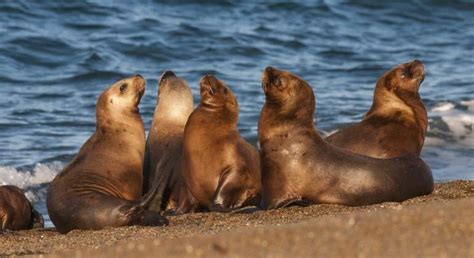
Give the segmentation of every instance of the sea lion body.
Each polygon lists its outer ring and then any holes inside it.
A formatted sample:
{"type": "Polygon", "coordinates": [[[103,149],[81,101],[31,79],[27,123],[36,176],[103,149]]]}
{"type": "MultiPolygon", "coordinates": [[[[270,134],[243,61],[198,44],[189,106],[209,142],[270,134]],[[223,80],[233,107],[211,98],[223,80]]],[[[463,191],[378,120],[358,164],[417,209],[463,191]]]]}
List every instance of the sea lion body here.
{"type": "Polygon", "coordinates": [[[138,105],[145,89],[145,80],[138,75],[117,82],[101,94],[98,100],[96,109],[97,123],[96,131],[81,148],[73,161],[62,170],[51,183],[48,190],[47,205],[50,218],[60,233],[66,233],[74,229],[101,229],[107,227],[116,227],[130,225],[162,225],[167,223],[165,218],[156,213],[144,210],[148,200],[144,198],[140,199],[142,192],[143,177],[142,173],[145,145],[145,135],[143,123],[138,110],[138,105]]]}
{"type": "Polygon", "coordinates": [[[146,192],[152,187],[151,183],[156,181],[160,174],[165,174],[168,179],[163,193],[159,193],[154,199],[150,205],[150,209],[155,211],[168,210],[175,210],[178,206],[182,185],[183,185],[181,172],[182,170],[183,142],[184,128],[189,116],[193,109],[193,98],[191,90],[185,80],[176,76],[172,71],[165,71],[162,75],[159,82],[159,89],[156,106],[147,141],[147,150],[145,158],[144,179],[144,192],[146,192]]]}
{"type": "Polygon", "coordinates": [[[191,204],[192,208],[198,206],[218,211],[227,211],[249,205],[258,205],[260,198],[261,185],[260,178],[260,164],[257,150],[243,139],[237,130],[238,110],[237,100],[231,91],[223,82],[212,76],[207,75],[202,78],[200,83],[201,93],[201,103],[193,112],[189,118],[185,128],[184,141],[184,168],[183,173],[186,186],[189,194],[196,199],[191,204]]]}
{"type": "Polygon", "coordinates": [[[303,80],[288,72],[268,67],[264,72],[262,83],[267,98],[259,121],[259,134],[261,150],[262,174],[262,207],[268,209],[283,207],[293,203],[301,203],[312,204],[325,203],[349,205],[353,206],[373,204],[388,201],[401,201],[417,196],[431,193],[433,189],[433,180],[430,168],[418,157],[412,154],[392,159],[377,159],[349,152],[325,142],[319,135],[314,127],[313,120],[313,115],[315,108],[315,99],[311,87],[303,80]]]}
{"type": "Polygon", "coordinates": [[[428,123],[427,113],[418,91],[421,84],[424,79],[425,73],[423,64],[419,60],[415,60],[409,63],[402,64],[385,73],[378,81],[375,89],[372,107],[361,121],[348,127],[342,129],[327,137],[325,141],[355,153],[378,158],[392,158],[402,156],[411,153],[419,156],[423,145],[428,123]]]}
{"type": "Polygon", "coordinates": [[[44,222],[40,213],[36,211],[25,195],[23,190],[15,186],[9,185],[0,186],[0,230],[23,230],[35,228],[40,228],[44,227],[44,222]]]}

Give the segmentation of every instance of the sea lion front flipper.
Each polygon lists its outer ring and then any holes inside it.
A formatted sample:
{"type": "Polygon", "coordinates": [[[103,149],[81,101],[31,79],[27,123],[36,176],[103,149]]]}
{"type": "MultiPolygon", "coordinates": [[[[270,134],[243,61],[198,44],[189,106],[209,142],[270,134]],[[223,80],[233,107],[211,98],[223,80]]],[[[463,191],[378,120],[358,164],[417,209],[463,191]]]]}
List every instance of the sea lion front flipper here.
{"type": "Polygon", "coordinates": [[[0,229],[4,231],[8,230],[7,226],[11,225],[12,220],[13,216],[12,212],[8,209],[2,209],[0,213],[0,215],[4,215],[0,217],[1,219],[0,221],[2,222],[1,227],[0,229]]]}
{"type": "Polygon", "coordinates": [[[211,211],[224,212],[228,212],[232,211],[235,207],[239,207],[246,201],[247,197],[246,190],[243,186],[242,182],[245,182],[246,172],[241,170],[245,170],[245,168],[235,168],[232,166],[227,166],[221,174],[217,188],[214,195],[213,200],[209,208],[211,211]]]}

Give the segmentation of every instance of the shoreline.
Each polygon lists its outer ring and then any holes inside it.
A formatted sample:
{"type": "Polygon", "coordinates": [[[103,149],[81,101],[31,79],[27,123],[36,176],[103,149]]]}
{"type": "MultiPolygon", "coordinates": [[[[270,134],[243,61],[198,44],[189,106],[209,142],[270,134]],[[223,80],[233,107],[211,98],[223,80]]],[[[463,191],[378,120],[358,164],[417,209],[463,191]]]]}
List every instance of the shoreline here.
{"type": "Polygon", "coordinates": [[[22,231],[0,234],[0,255],[31,255],[50,254],[54,257],[67,256],[134,256],[195,257],[230,256],[241,257],[269,255],[284,257],[294,253],[300,256],[353,256],[357,254],[362,257],[387,254],[407,256],[433,255],[440,256],[474,255],[474,247],[469,247],[466,243],[474,242],[474,181],[459,180],[445,183],[437,183],[432,194],[411,199],[401,203],[392,202],[358,207],[352,207],[337,205],[313,205],[306,207],[292,207],[283,209],[264,211],[254,211],[250,209],[244,213],[200,213],[169,217],[170,225],[166,227],[131,227],[113,228],[96,231],[75,230],[65,235],[58,234],[54,229],[22,231]],[[342,243],[348,247],[339,248],[342,243]],[[402,248],[404,244],[411,248],[402,248]]]}

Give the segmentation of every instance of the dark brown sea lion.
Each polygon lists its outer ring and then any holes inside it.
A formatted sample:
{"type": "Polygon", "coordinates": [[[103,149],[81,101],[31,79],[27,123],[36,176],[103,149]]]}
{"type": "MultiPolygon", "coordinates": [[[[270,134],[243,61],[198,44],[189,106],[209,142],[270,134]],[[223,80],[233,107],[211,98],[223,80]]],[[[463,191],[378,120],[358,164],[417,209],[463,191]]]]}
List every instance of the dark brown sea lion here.
{"type": "Polygon", "coordinates": [[[181,174],[182,166],[183,142],[184,128],[189,116],[193,110],[193,96],[190,88],[185,80],[177,76],[171,71],[165,71],[159,80],[157,102],[147,141],[147,150],[145,154],[144,175],[144,192],[147,192],[151,187],[151,182],[156,182],[158,177],[162,174],[169,180],[165,181],[164,193],[157,193],[149,208],[151,210],[157,211],[166,210],[174,210],[178,207],[179,196],[183,182],[181,174]]]}
{"type": "Polygon", "coordinates": [[[413,154],[393,159],[378,159],[349,152],[325,142],[316,131],[313,122],[313,116],[315,109],[315,98],[311,87],[303,80],[289,72],[267,67],[263,73],[262,86],[266,96],[266,101],[262,110],[259,122],[259,135],[261,150],[262,174],[262,207],[267,209],[283,207],[293,203],[305,203],[310,204],[325,203],[349,205],[365,205],[389,201],[402,201],[412,197],[429,194],[433,189],[433,180],[431,170],[420,158],[413,154]]]}
{"type": "Polygon", "coordinates": [[[42,215],[36,211],[25,195],[23,190],[13,185],[6,185],[4,186],[0,186],[0,220],[1,230],[23,230],[35,228],[44,228],[44,223],[42,215]]]}
{"type": "Polygon", "coordinates": [[[418,59],[414,61],[400,65],[387,72],[377,81],[372,106],[361,122],[342,129],[327,137],[326,141],[352,152],[378,158],[389,158],[398,157],[410,153],[419,155],[423,146],[428,123],[427,113],[418,91],[421,84],[425,76],[425,71],[424,66],[418,59]]]}
{"type": "Polygon", "coordinates": [[[239,109],[237,100],[229,87],[212,75],[205,75],[200,82],[200,89],[201,101],[199,106],[193,111],[186,124],[184,138],[184,180],[189,193],[196,199],[190,203],[192,207],[197,205],[217,211],[228,211],[246,206],[257,205],[260,200],[261,182],[260,165],[258,151],[241,137],[237,128],[239,109]]]}
{"type": "Polygon", "coordinates": [[[98,229],[131,225],[157,226],[167,224],[167,219],[154,212],[146,210],[155,189],[141,199],[143,179],[143,165],[145,145],[145,135],[143,122],[138,109],[138,105],[145,90],[145,81],[142,76],[137,75],[115,83],[101,94],[96,104],[96,131],[81,148],[73,161],[60,172],[48,187],[47,206],[51,220],[60,233],[66,233],[74,229],[98,229]]]}

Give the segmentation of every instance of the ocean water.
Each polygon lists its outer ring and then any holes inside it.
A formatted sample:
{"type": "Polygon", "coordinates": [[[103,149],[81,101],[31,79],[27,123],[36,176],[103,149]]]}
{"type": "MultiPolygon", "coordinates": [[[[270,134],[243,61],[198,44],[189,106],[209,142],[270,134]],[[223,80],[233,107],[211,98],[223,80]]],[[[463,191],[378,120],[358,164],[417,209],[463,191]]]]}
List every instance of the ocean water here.
{"type": "Polygon", "coordinates": [[[47,184],[75,154],[95,129],[95,102],[100,92],[118,79],[138,73],[147,78],[147,90],[140,107],[147,128],[150,124],[157,91],[157,79],[164,70],[170,69],[188,80],[198,101],[198,81],[203,74],[211,73],[226,81],[235,93],[240,103],[239,131],[252,143],[257,143],[257,123],[264,100],[260,84],[261,71],[268,65],[290,70],[306,79],[314,88],[317,100],[316,122],[318,129],[327,133],[359,120],[370,107],[375,82],[382,73],[398,64],[417,58],[425,63],[428,72],[420,91],[429,113],[429,128],[422,157],[432,168],[436,181],[459,179],[474,179],[474,3],[470,1],[409,0],[405,1],[304,1],[292,3],[273,1],[209,1],[202,1],[43,1],[0,1],[0,185],[13,184],[25,188],[28,196],[45,216],[49,225],[45,204],[47,184]]]}

